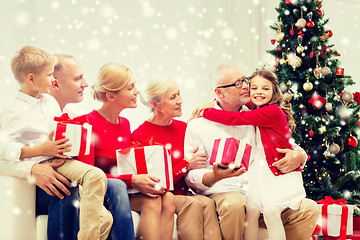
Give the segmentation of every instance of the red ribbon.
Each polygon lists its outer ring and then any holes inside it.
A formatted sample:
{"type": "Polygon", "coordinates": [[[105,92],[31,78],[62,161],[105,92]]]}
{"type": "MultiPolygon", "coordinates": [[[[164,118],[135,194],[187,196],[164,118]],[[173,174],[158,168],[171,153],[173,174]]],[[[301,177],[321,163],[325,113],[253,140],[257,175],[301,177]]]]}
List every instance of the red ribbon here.
{"type": "MultiPolygon", "coordinates": [[[[136,147],[138,148],[134,148],[135,162],[136,166],[137,174],[148,174],[147,164],[146,162],[145,151],[143,147],[136,147]]],[[[164,155],[163,160],[164,158],[165,176],[166,186],[166,190],[169,190],[170,188],[170,182],[169,165],[168,160],[169,162],[168,155],[168,150],[163,146],[162,145],[164,155]]],[[[120,152],[123,154],[122,149],[120,152]]],[[[139,146],[139,144],[136,145],[139,146]]]]}
{"type": "Polygon", "coordinates": [[[329,196],[325,196],[325,198],[321,200],[317,201],[317,203],[323,204],[322,209],[322,231],[325,238],[328,234],[327,229],[327,224],[328,206],[333,204],[340,205],[342,206],[342,210],[340,228],[340,233],[339,240],[346,240],[347,221],[348,219],[348,208],[346,205],[347,201],[343,198],[342,199],[334,200],[330,197],[329,196]]]}
{"type": "MultiPolygon", "coordinates": [[[[59,117],[54,117],[54,120],[58,122],[56,130],[55,139],[55,141],[60,139],[64,139],[65,135],[67,124],[84,125],[82,124],[88,123],[88,120],[86,115],[80,116],[73,119],[70,118],[66,112],[59,117]]],[[[81,156],[81,155],[85,155],[86,149],[87,130],[86,128],[82,128],[81,132],[80,147],[78,155],[81,156]]]]}

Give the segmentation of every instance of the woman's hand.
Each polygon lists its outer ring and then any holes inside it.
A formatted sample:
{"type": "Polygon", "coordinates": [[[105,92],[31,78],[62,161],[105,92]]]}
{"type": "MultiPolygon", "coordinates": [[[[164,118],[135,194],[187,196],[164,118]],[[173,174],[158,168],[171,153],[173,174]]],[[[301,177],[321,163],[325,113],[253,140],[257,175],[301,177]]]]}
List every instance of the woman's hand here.
{"type": "Polygon", "coordinates": [[[133,175],[132,178],[132,185],[137,189],[143,194],[149,197],[155,198],[162,194],[166,193],[166,188],[162,187],[158,182],[160,181],[159,179],[153,176],[146,174],[141,174],[139,175],[133,175]]]}
{"type": "Polygon", "coordinates": [[[204,168],[206,163],[206,154],[204,153],[198,153],[199,148],[198,146],[193,149],[192,150],[185,158],[185,160],[189,163],[188,168],[188,170],[195,169],[197,169],[204,168]]]}

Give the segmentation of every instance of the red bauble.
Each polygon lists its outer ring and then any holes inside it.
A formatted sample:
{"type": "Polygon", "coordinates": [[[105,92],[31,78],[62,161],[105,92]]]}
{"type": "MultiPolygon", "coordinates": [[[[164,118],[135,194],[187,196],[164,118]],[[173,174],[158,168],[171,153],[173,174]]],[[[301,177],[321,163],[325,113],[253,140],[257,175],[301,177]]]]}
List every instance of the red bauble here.
{"type": "Polygon", "coordinates": [[[314,22],[310,21],[308,23],[307,21],[307,25],[306,23],[307,27],[313,28],[311,27],[314,27],[314,22]]]}
{"type": "Polygon", "coordinates": [[[292,4],[292,1],[290,0],[286,0],[286,2],[285,0],[286,4],[292,4]]]}
{"type": "Polygon", "coordinates": [[[329,34],[329,37],[332,37],[333,36],[333,32],[330,30],[325,31],[329,34]]]}
{"type": "Polygon", "coordinates": [[[313,137],[314,133],[313,130],[310,130],[309,133],[310,137],[313,137]]]}
{"type": "Polygon", "coordinates": [[[321,9],[318,9],[316,10],[319,15],[322,16],[323,16],[323,13],[321,9]]]}
{"type": "Polygon", "coordinates": [[[347,140],[347,143],[350,148],[355,148],[357,146],[358,142],[358,141],[354,136],[350,136],[347,140]]]}
{"type": "Polygon", "coordinates": [[[357,122],[357,126],[360,127],[360,120],[358,121],[357,122]]]}
{"type": "Polygon", "coordinates": [[[326,102],[326,100],[324,98],[317,94],[313,94],[313,95],[309,100],[308,102],[312,104],[312,108],[313,107],[317,109],[321,109],[326,102]]]}

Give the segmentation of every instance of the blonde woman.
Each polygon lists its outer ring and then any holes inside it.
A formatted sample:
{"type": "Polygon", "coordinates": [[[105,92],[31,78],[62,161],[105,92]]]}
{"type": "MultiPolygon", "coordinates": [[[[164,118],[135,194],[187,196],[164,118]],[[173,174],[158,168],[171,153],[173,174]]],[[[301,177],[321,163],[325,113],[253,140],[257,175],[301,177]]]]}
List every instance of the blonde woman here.
{"type": "Polygon", "coordinates": [[[170,149],[172,162],[174,182],[175,210],[177,217],[178,239],[191,239],[196,240],[209,239],[221,239],[221,234],[216,212],[214,201],[206,196],[192,194],[189,188],[184,181],[184,175],[191,169],[203,168],[205,166],[206,158],[204,153],[197,153],[198,147],[194,149],[189,156],[184,157],[184,139],[186,128],[186,122],[173,119],[182,115],[182,99],[180,95],[180,91],[175,81],[167,77],[158,77],[151,80],[147,85],[145,90],[142,95],[143,103],[151,109],[152,113],[149,119],[137,128],[132,134],[132,139],[135,141],[145,142],[151,138],[156,142],[162,144],[170,149]]]}
{"type": "MultiPolygon", "coordinates": [[[[154,177],[147,174],[135,175],[120,175],[112,174],[112,169],[115,169],[117,164],[116,157],[116,150],[127,147],[130,140],[130,125],[127,119],[118,115],[126,108],[136,108],[138,91],[135,86],[135,80],[132,71],[128,67],[114,63],[110,63],[103,66],[100,70],[96,84],[93,87],[93,93],[94,99],[102,102],[102,106],[98,110],[94,110],[87,115],[89,122],[93,127],[93,132],[95,136],[92,149],[90,154],[85,161],[102,169],[106,174],[108,178],[124,181],[129,189],[133,187],[138,189],[140,193],[129,195],[131,209],[141,213],[136,236],[140,239],[171,239],[172,235],[174,220],[174,198],[173,194],[162,189],[158,190],[155,187],[158,180],[154,177]]],[[[114,226],[119,222],[114,214],[114,226]]],[[[126,227],[124,227],[118,231],[127,231],[126,227]]]]}

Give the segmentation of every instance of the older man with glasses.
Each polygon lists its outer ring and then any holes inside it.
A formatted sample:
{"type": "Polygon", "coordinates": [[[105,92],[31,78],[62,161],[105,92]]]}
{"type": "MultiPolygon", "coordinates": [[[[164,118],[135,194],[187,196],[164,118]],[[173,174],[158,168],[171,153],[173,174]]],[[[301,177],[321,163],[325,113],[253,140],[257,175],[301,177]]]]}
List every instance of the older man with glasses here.
{"type": "MultiPolygon", "coordinates": [[[[223,239],[227,240],[242,239],[245,224],[246,200],[244,195],[247,187],[247,175],[243,168],[237,169],[224,169],[217,165],[211,166],[208,162],[203,169],[198,169],[190,170],[186,177],[186,181],[189,186],[195,188],[197,193],[208,196],[216,202],[218,217],[223,239]]],[[[203,118],[198,118],[189,122],[185,136],[185,141],[184,152],[189,153],[194,147],[199,146],[199,152],[205,152],[208,160],[212,151],[214,140],[219,138],[228,137],[234,137],[238,139],[248,138],[253,148],[250,161],[257,157],[259,153],[257,148],[256,137],[257,132],[255,126],[228,126],[213,122],[203,118]]],[[[249,80],[235,66],[229,65],[220,65],[216,70],[211,77],[214,84],[214,91],[216,95],[216,104],[215,108],[231,111],[243,111],[250,110],[244,105],[250,102],[249,91],[249,80]]],[[[314,201],[306,199],[302,201],[299,209],[295,211],[290,209],[285,210],[282,214],[283,221],[287,239],[296,240],[305,240],[309,239],[316,224],[319,213],[319,209],[314,201]]],[[[293,145],[293,150],[281,150],[286,156],[274,164],[281,172],[286,173],[290,172],[306,162],[306,154],[299,146],[293,145]]],[[[260,221],[260,227],[264,227],[263,221],[260,221]]]]}

